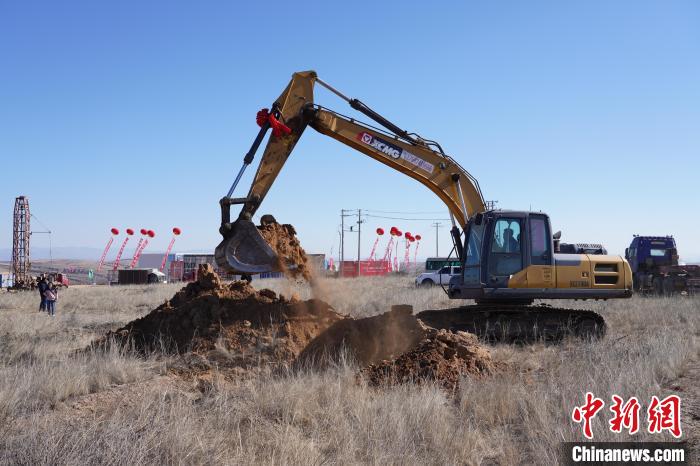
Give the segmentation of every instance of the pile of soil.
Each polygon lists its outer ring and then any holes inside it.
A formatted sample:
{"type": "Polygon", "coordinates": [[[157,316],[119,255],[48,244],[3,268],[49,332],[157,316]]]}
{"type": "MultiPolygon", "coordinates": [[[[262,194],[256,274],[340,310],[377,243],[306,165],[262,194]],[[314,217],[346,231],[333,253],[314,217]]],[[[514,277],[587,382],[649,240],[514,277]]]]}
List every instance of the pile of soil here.
{"type": "Polygon", "coordinates": [[[289,224],[280,224],[274,222],[256,226],[263,237],[277,255],[279,262],[279,268],[284,271],[289,276],[296,278],[301,276],[308,281],[312,280],[308,263],[308,259],[305,252],[296,236],[296,232],[293,226],[289,224]]]}
{"type": "Polygon", "coordinates": [[[319,300],[301,301],[297,299],[288,299],[268,289],[257,291],[245,281],[237,281],[227,285],[223,284],[210,265],[204,264],[199,267],[197,281],[189,284],[170,299],[147,315],[106,336],[97,345],[113,341],[121,345],[132,345],[137,351],[144,352],[163,350],[174,353],[193,353],[222,366],[252,367],[262,364],[281,365],[291,363],[308,343],[332,324],[344,318],[324,302],[319,300]]]}
{"type": "Polygon", "coordinates": [[[459,383],[460,376],[466,375],[479,376],[491,373],[493,369],[490,353],[486,349],[479,345],[475,335],[459,331],[455,333],[444,330],[431,330],[428,337],[420,342],[416,347],[392,360],[386,360],[376,364],[372,364],[361,371],[371,385],[388,385],[412,382],[417,383],[427,380],[437,381],[441,386],[449,390],[455,390],[459,383]]]}
{"type": "Polygon", "coordinates": [[[214,367],[233,370],[225,373],[235,376],[241,371],[294,366],[308,368],[320,368],[346,355],[362,368],[360,373],[373,385],[413,382],[432,379],[449,389],[455,389],[461,375],[477,375],[488,373],[492,367],[489,352],[478,344],[476,336],[463,332],[454,333],[429,327],[412,314],[412,306],[393,306],[389,313],[361,319],[354,319],[340,315],[325,302],[314,299],[304,301],[294,298],[288,299],[268,289],[258,291],[243,280],[224,285],[208,263],[199,266],[197,281],[189,284],[152,312],[107,335],[93,346],[100,347],[115,342],[142,352],[161,351],[182,354],[175,372],[185,372],[200,378],[214,367]]]}

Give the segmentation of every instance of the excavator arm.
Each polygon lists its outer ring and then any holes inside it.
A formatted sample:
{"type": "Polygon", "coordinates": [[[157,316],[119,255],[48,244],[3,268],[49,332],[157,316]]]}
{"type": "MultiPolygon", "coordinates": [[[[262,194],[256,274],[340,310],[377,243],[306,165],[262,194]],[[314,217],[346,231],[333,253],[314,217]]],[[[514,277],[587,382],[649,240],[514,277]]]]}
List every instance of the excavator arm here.
{"type": "MultiPolygon", "coordinates": [[[[222,221],[220,231],[224,239],[216,250],[217,264],[234,273],[257,273],[279,269],[278,262],[274,253],[252,222],[252,218],[307,126],[348,146],[418,181],[432,191],[446,204],[455,224],[453,234],[459,236],[457,225],[463,229],[472,214],[485,211],[485,204],[477,181],[453,159],[445,154],[439,144],[404,131],[356,99],[350,99],[317,77],[314,71],[294,73],[289,84],[268,112],[259,117],[260,130],[250,150],[244,159],[244,163],[227,195],[221,199],[222,221]],[[363,113],[384,128],[374,127],[315,104],[313,98],[313,89],[317,82],[349,103],[351,107],[363,113]],[[231,197],[246,168],[252,163],[255,153],[272,125],[273,133],[266,146],[248,194],[244,199],[231,197]],[[230,206],[241,203],[243,207],[236,222],[231,223],[230,206]]],[[[461,257],[461,243],[457,240],[458,252],[461,257]]]]}

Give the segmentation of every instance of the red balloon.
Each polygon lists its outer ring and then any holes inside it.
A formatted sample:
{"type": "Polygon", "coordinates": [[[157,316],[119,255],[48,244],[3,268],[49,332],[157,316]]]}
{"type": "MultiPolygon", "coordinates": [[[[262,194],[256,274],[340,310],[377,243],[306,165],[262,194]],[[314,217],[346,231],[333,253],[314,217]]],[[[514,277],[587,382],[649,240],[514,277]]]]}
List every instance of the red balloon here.
{"type": "Polygon", "coordinates": [[[397,237],[398,235],[399,237],[403,235],[403,234],[400,230],[396,230],[395,232],[397,237]]]}
{"type": "Polygon", "coordinates": [[[415,235],[415,239],[419,241],[421,240],[421,235],[415,235]]]}
{"type": "Polygon", "coordinates": [[[394,232],[398,231],[397,227],[393,226],[391,227],[391,231],[395,231],[394,232]]]}
{"type": "Polygon", "coordinates": [[[412,236],[409,238],[410,243],[411,242],[415,242],[416,238],[412,236]]]}
{"type": "Polygon", "coordinates": [[[119,230],[118,229],[113,227],[114,228],[110,228],[112,229],[110,230],[113,235],[117,235],[119,234],[119,230]]]}
{"type": "Polygon", "coordinates": [[[128,228],[127,227],[126,232],[128,235],[132,235],[134,234],[134,230],[130,228],[128,228]]]}
{"type": "Polygon", "coordinates": [[[147,233],[147,235],[151,238],[155,237],[155,232],[152,230],[148,230],[147,233]]]}
{"type": "Polygon", "coordinates": [[[376,231],[377,235],[381,235],[380,236],[384,234],[384,230],[381,228],[377,228],[376,231]]]}
{"type": "Polygon", "coordinates": [[[144,228],[140,229],[141,236],[142,235],[147,235],[148,231],[145,229],[144,228]]]}
{"type": "Polygon", "coordinates": [[[174,227],[173,230],[172,230],[175,235],[180,235],[181,233],[181,229],[177,227],[174,227]]]}
{"type": "Polygon", "coordinates": [[[411,233],[407,231],[404,235],[407,239],[411,237],[411,233]]]}

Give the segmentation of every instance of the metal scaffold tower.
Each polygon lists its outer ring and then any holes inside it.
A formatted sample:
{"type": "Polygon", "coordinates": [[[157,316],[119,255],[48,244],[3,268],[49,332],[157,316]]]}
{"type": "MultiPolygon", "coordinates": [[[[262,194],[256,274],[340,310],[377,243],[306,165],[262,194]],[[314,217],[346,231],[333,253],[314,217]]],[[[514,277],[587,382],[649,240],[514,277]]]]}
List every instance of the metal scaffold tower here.
{"type": "Polygon", "coordinates": [[[12,260],[11,271],[13,275],[13,281],[15,285],[23,282],[25,283],[29,280],[30,260],[30,214],[28,197],[22,196],[18,196],[15,201],[13,220],[13,237],[12,260]]]}

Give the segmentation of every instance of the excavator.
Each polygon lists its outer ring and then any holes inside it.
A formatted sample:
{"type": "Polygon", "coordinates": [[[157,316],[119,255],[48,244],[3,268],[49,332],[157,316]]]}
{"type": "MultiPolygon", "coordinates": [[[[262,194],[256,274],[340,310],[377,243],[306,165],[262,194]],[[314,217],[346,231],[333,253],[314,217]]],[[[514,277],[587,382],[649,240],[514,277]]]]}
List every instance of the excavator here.
{"type": "MultiPolygon", "coordinates": [[[[230,273],[247,275],[280,270],[280,262],[272,249],[261,236],[252,219],[304,131],[309,127],[412,178],[428,188],[444,202],[449,211],[452,222],[451,234],[456,254],[463,266],[461,275],[452,277],[446,291],[451,299],[474,299],[476,304],[449,310],[423,311],[418,315],[430,324],[478,333],[486,337],[517,340],[537,329],[542,333],[549,329],[559,335],[562,327],[597,335],[604,333],[605,323],[602,317],[593,311],[555,308],[547,305],[531,306],[535,299],[596,299],[627,298],[632,295],[632,274],[628,262],[621,256],[585,254],[559,254],[554,250],[561,233],[553,234],[547,213],[489,209],[476,179],[453,158],[446,154],[439,143],[402,129],[357,99],[348,97],[318,77],[315,71],[296,72],[285,89],[269,108],[258,112],[257,121],[260,129],[228,193],[220,200],[222,241],[215,250],[216,264],[230,273]],[[314,88],[317,83],[375,123],[369,124],[317,104],[314,100],[314,88]],[[231,197],[246,169],[254,160],[255,154],[270,129],[272,133],[265,148],[247,196],[239,198],[231,197]],[[238,217],[231,222],[231,205],[243,205],[238,217]]],[[[263,215],[261,223],[274,222],[274,216],[263,215]]]]}

